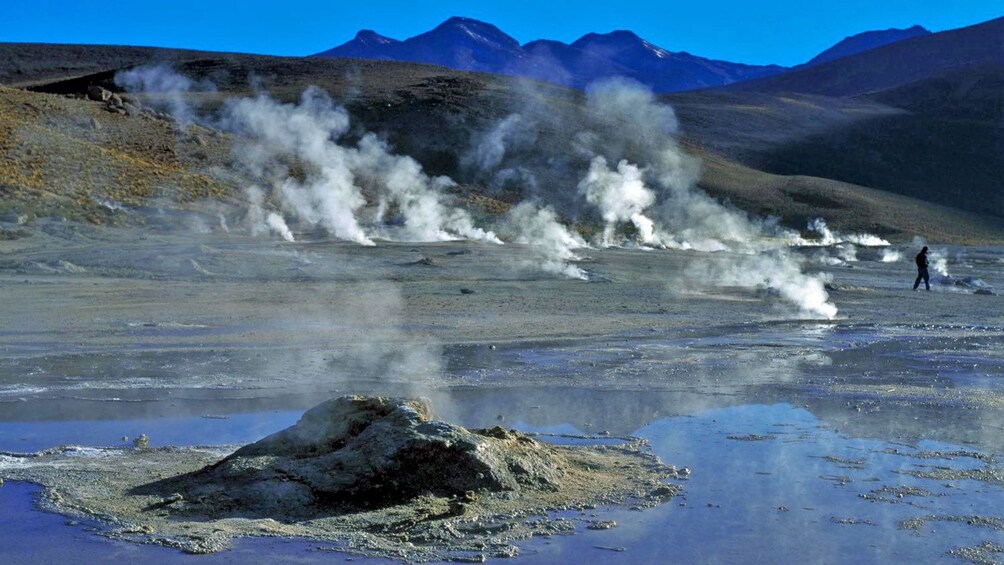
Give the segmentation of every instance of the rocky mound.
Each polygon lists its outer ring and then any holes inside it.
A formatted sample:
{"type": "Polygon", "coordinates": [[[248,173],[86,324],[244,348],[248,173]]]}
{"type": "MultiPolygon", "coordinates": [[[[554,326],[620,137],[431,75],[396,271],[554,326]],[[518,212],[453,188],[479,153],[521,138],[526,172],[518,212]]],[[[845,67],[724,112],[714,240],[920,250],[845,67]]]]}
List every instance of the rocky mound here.
{"type": "Polygon", "coordinates": [[[616,523],[597,519],[600,505],[627,505],[640,509],[662,503],[679,492],[679,486],[664,482],[669,478],[685,479],[689,472],[665,465],[645,449],[642,439],[598,437],[592,445],[553,445],[510,429],[469,430],[434,419],[426,401],[375,397],[347,396],[330,400],[306,412],[296,425],[232,452],[225,447],[96,448],[62,447],[31,454],[0,454],[0,479],[32,481],[47,487],[40,503],[55,511],[106,524],[97,532],[116,539],[171,546],[193,553],[209,553],[225,549],[233,538],[262,536],[312,539],[335,544],[327,549],[412,562],[475,561],[518,554],[514,541],[535,536],[572,533],[580,528],[613,528],[616,523]],[[560,516],[557,511],[588,508],[592,511],[560,516]]]}
{"type": "Polygon", "coordinates": [[[421,495],[459,496],[486,491],[558,490],[569,463],[558,450],[518,432],[509,432],[499,427],[487,430],[469,430],[433,419],[428,401],[378,397],[344,396],[323,403],[306,412],[296,425],[242,448],[221,461],[196,472],[139,488],[138,493],[176,491],[193,504],[216,510],[239,509],[244,513],[269,515],[310,513],[320,507],[349,509],[376,507],[402,503],[421,495]]]}

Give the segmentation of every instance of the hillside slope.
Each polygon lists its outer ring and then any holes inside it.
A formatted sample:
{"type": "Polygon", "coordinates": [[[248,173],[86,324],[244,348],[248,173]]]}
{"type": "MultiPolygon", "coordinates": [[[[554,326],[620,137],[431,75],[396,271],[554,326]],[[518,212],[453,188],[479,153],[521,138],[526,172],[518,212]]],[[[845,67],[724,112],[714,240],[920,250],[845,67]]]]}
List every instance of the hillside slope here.
{"type": "MultiPolygon", "coordinates": [[[[576,185],[586,167],[578,156],[570,160],[565,147],[582,129],[582,93],[529,80],[453,71],[434,66],[375,61],[281,58],[234,55],[219,55],[177,63],[174,68],[192,79],[212,79],[218,91],[189,93],[188,101],[209,115],[226,97],[251,94],[263,87],[281,100],[294,102],[308,85],[318,85],[346,104],[355,124],[348,141],[369,130],[382,135],[400,153],[414,156],[430,174],[451,176],[460,183],[453,190],[461,201],[487,215],[503,213],[511,204],[535,194],[525,186],[492,188],[482,175],[465,164],[474,143],[513,113],[536,122],[534,143],[506,155],[535,173],[539,183],[537,197],[554,204],[565,217],[575,219],[576,210],[561,204],[576,194],[576,185]]],[[[85,217],[93,222],[115,221],[122,210],[164,199],[186,206],[205,208],[207,202],[242,202],[243,183],[229,172],[229,137],[201,127],[180,132],[171,121],[150,112],[132,115],[108,111],[104,104],[78,97],[92,83],[114,89],[113,73],[107,72],[37,87],[62,94],[3,89],[0,98],[0,185],[4,208],[41,214],[85,217]]],[[[943,241],[992,242],[1004,239],[1002,222],[826,179],[769,175],[694,146],[692,150],[705,158],[705,174],[700,185],[714,196],[728,200],[755,215],[778,215],[790,227],[803,228],[808,218],[823,215],[839,230],[875,232],[893,239],[907,239],[917,234],[943,241]]],[[[848,104],[846,108],[826,111],[834,116],[885,115],[896,110],[874,102],[848,104]]],[[[713,108],[729,106],[721,100],[704,113],[679,112],[686,132],[701,119],[719,115],[713,108]]],[[[157,103],[155,95],[135,100],[148,105],[157,103]]],[[[793,118],[792,127],[811,120],[793,118]]],[[[807,100],[797,100],[796,107],[812,103],[807,100]]]]}
{"type": "Polygon", "coordinates": [[[174,61],[194,59],[202,57],[218,57],[224,54],[190,50],[127,46],[21,43],[0,43],[0,85],[23,87],[142,64],[168,63],[174,61]]]}
{"type": "Polygon", "coordinates": [[[806,63],[807,66],[816,65],[856,54],[914,37],[928,35],[932,33],[919,25],[904,29],[894,29],[867,31],[847,37],[828,49],[824,51],[806,63]]]}

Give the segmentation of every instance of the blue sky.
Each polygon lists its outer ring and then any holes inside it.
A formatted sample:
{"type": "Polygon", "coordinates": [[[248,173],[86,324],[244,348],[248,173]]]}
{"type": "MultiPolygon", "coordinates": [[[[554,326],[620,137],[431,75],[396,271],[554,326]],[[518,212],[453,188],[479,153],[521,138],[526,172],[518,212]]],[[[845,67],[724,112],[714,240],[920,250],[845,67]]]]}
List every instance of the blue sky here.
{"type": "Polygon", "coordinates": [[[114,2],[86,0],[4,0],[0,18],[0,42],[98,43],[180,47],[284,55],[303,55],[322,51],[351,39],[357,30],[367,28],[400,40],[425,31],[456,14],[491,22],[521,42],[544,38],[569,42],[586,33],[629,29],[665,49],[738,62],[792,64],[802,63],[844,37],[862,31],[920,24],[935,32],[960,27],[1004,16],[1004,2],[998,0],[831,0],[825,3],[808,0],[783,0],[591,1],[480,2],[476,0],[360,0],[352,3],[338,0],[232,1],[197,0],[114,2]]]}

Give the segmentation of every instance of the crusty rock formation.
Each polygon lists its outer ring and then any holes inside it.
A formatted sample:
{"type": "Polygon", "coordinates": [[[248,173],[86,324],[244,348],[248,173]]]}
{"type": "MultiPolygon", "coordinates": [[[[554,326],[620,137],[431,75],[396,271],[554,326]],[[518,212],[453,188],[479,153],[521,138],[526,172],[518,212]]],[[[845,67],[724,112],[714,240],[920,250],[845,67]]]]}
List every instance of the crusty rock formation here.
{"type": "Polygon", "coordinates": [[[0,478],[35,482],[46,487],[40,504],[60,513],[107,522],[101,534],[117,539],[166,545],[196,554],[224,550],[233,538],[258,536],[304,538],[334,543],[339,551],[412,562],[472,561],[518,554],[515,541],[535,536],[573,533],[578,527],[609,528],[615,522],[599,520],[596,515],[556,516],[554,511],[628,505],[638,509],[666,502],[681,490],[665,479],[681,478],[681,473],[659,461],[637,437],[591,445],[555,445],[503,428],[468,430],[433,419],[427,401],[374,397],[345,396],[324,403],[306,412],[297,424],[236,451],[226,447],[183,447],[95,448],[66,446],[29,454],[0,454],[0,478]]]}
{"type": "Polygon", "coordinates": [[[242,448],[217,463],[196,472],[141,487],[141,491],[178,492],[201,511],[239,509],[241,514],[260,515],[315,513],[320,506],[335,509],[376,507],[404,502],[420,495],[456,496],[485,491],[558,490],[568,462],[557,449],[518,432],[510,432],[498,427],[487,430],[470,430],[433,419],[427,401],[379,397],[346,396],[330,400],[307,411],[297,424],[242,448]]]}

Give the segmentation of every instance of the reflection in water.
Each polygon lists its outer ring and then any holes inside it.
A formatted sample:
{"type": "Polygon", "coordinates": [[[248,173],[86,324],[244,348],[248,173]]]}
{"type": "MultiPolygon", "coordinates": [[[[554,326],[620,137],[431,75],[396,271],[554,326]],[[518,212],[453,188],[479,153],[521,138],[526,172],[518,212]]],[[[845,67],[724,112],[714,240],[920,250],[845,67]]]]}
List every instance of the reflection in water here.
{"type": "MultiPolygon", "coordinates": [[[[920,530],[899,530],[899,521],[931,515],[1000,517],[1000,482],[978,482],[953,470],[990,468],[971,477],[1000,477],[994,462],[961,453],[1004,453],[1004,349],[999,297],[943,292],[909,294],[910,266],[880,263],[863,248],[854,269],[835,270],[834,298],[847,318],[828,323],[765,319],[763,300],[748,295],[666,297],[664,275],[685,264],[687,253],[645,254],[614,250],[596,251],[594,267],[613,283],[576,286],[526,278],[512,270],[505,247],[382,245],[380,254],[364,254],[330,243],[300,245],[298,252],[246,242],[176,245],[168,241],[157,249],[126,242],[69,250],[40,246],[23,260],[5,262],[3,316],[11,327],[0,331],[0,450],[29,451],[61,444],[122,445],[121,436],[150,435],[152,446],[249,442],[288,425],[322,399],[346,393],[431,396],[442,418],[475,428],[501,425],[535,431],[644,436],[666,462],[693,469],[682,500],[644,512],[602,512],[620,525],[612,530],[528,541],[518,562],[795,562],[936,560],[952,547],[1001,540],[999,533],[955,520],[915,521],[920,530]],[[21,276],[21,264],[63,258],[88,268],[87,276],[21,276]],[[402,293],[381,292],[383,308],[374,309],[351,292],[368,280],[401,280],[402,293]],[[195,259],[227,284],[204,283],[176,267],[195,259]],[[443,268],[401,268],[427,254],[443,268]],[[356,334],[370,338],[363,349],[347,345],[356,334]],[[416,371],[401,359],[424,361],[427,370],[416,371]],[[587,298],[563,300],[584,288],[587,298]],[[579,323],[589,331],[564,331],[579,323]]],[[[97,556],[94,546],[126,560],[192,561],[169,550],[114,544],[61,525],[65,519],[28,510],[29,487],[11,484],[0,490],[0,554],[24,562],[34,549],[42,562],[68,555],[97,556]]],[[[328,561],[331,554],[306,551],[316,544],[250,540],[229,554],[198,559],[214,563],[264,559],[328,561]]],[[[1000,248],[970,249],[952,274],[978,277],[998,290],[1004,287],[1000,248]]]]}
{"type": "MultiPolygon", "coordinates": [[[[993,456],[959,446],[927,441],[912,445],[851,437],[817,419],[810,411],[785,404],[754,404],[711,409],[685,416],[659,417],[631,432],[648,440],[663,461],[692,469],[690,479],[683,482],[684,495],[666,505],[641,512],[626,510],[588,510],[572,518],[615,520],[619,527],[601,533],[583,529],[576,536],[527,541],[517,562],[586,561],[637,562],[828,562],[839,556],[839,561],[929,561],[949,550],[990,540],[1004,544],[1004,534],[967,525],[966,519],[925,525],[917,532],[898,528],[901,521],[933,515],[998,517],[1004,502],[1004,485],[965,479],[922,478],[932,470],[997,469],[993,456]],[[598,547],[625,549],[615,553],[598,547]]],[[[84,427],[74,422],[0,423],[1,450],[25,450],[66,443],[93,445],[115,444],[110,438],[126,433],[147,432],[155,443],[187,444],[192,437],[204,443],[245,443],[284,427],[300,416],[296,411],[279,411],[266,413],[234,414],[227,418],[182,418],[99,422],[84,427]]],[[[159,548],[124,548],[118,543],[95,540],[29,509],[24,486],[0,491],[5,521],[36,525],[31,530],[21,527],[0,528],[0,544],[22,556],[33,540],[60,538],[60,548],[93,551],[95,547],[135,553],[136,558],[172,563],[178,555],[159,548]]],[[[529,423],[539,410],[531,407],[508,422],[512,427],[532,432],[578,434],[588,431],[581,424],[570,422],[529,423]]],[[[331,559],[329,554],[308,551],[312,545],[293,543],[283,548],[289,558],[315,562],[331,559]]],[[[212,558],[211,562],[231,562],[262,541],[239,543],[237,551],[212,558]]]]}

